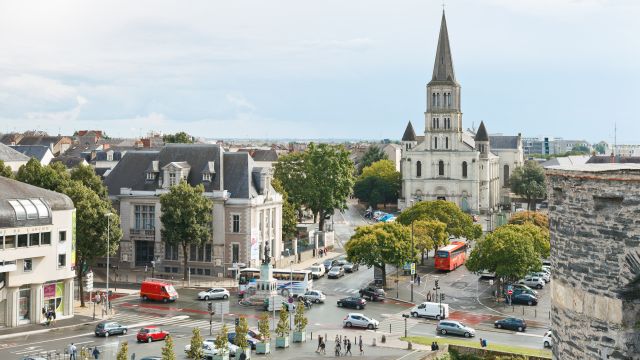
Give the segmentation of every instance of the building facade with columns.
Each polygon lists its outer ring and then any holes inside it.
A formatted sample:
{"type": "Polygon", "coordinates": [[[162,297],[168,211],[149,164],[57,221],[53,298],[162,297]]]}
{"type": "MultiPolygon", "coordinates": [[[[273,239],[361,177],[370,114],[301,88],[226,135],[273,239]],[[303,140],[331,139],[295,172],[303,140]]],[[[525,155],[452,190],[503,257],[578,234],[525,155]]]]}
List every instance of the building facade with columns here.
{"type": "Polygon", "coordinates": [[[461,105],[461,87],[455,76],[445,16],[443,12],[432,78],[426,88],[427,108],[425,112],[424,135],[417,136],[411,122],[407,125],[401,141],[402,151],[400,169],[402,177],[402,186],[398,205],[400,209],[410,206],[417,201],[430,200],[445,200],[454,202],[467,212],[474,213],[484,213],[496,211],[501,203],[508,203],[509,185],[508,180],[511,170],[523,164],[522,142],[520,136],[489,136],[483,121],[477,130],[470,131],[463,129],[461,105]]]}
{"type": "Polygon", "coordinates": [[[72,317],[74,313],[75,240],[75,208],[70,198],[65,195],[2,177],[0,177],[0,327],[13,327],[44,322],[43,309],[55,311],[57,319],[72,317]]]}

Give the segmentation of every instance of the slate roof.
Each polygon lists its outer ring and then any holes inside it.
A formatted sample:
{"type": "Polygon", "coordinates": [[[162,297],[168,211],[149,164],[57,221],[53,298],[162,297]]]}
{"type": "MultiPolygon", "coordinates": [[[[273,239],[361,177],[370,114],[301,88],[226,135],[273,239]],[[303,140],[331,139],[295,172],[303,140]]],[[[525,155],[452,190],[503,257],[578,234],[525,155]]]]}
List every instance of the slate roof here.
{"type": "Polygon", "coordinates": [[[70,198],[63,194],[51,191],[4,177],[0,177],[0,228],[9,227],[13,227],[34,226],[46,224],[51,224],[52,218],[44,218],[21,220],[17,220],[13,207],[9,204],[8,200],[19,199],[32,199],[34,198],[43,200],[52,211],[65,210],[70,210],[74,208],[74,204],[70,198]]]}
{"type": "Polygon", "coordinates": [[[86,161],[86,159],[82,157],[73,156],[61,155],[63,156],[58,156],[53,158],[50,163],[59,162],[61,162],[67,169],[71,169],[86,161]]]}
{"type": "Polygon", "coordinates": [[[52,146],[56,144],[63,139],[61,136],[25,136],[20,140],[19,145],[37,145],[52,146]]]}
{"type": "Polygon", "coordinates": [[[402,141],[416,141],[416,134],[412,125],[411,121],[409,121],[406,128],[404,133],[402,137],[402,141]]]}
{"type": "Polygon", "coordinates": [[[274,162],[278,160],[278,155],[276,151],[271,149],[239,149],[238,152],[246,152],[250,154],[254,161],[274,162]]]}
{"type": "Polygon", "coordinates": [[[19,152],[15,150],[9,146],[0,143],[0,160],[5,162],[28,161],[30,160],[30,157],[19,152]]]}
{"type": "MultiPolygon", "coordinates": [[[[223,160],[224,164],[224,188],[230,192],[230,198],[249,198],[251,187],[250,166],[253,167],[253,162],[247,152],[225,152],[223,160]]],[[[220,178],[217,175],[216,178],[220,178]]]]}
{"type": "Polygon", "coordinates": [[[455,82],[455,76],[450,45],[449,41],[445,15],[444,11],[443,11],[439,36],[433,71],[432,81],[440,81],[455,82]]]}
{"type": "Polygon", "coordinates": [[[518,136],[489,136],[490,147],[493,149],[517,149],[519,144],[519,140],[520,140],[518,136]]]}
{"type": "Polygon", "coordinates": [[[42,145],[11,145],[10,147],[15,150],[31,158],[34,158],[40,161],[44,158],[48,151],[50,151],[49,147],[42,145]]]}
{"type": "Polygon", "coordinates": [[[475,136],[474,140],[477,141],[489,141],[489,138],[483,121],[481,121],[481,123],[475,136]]]}

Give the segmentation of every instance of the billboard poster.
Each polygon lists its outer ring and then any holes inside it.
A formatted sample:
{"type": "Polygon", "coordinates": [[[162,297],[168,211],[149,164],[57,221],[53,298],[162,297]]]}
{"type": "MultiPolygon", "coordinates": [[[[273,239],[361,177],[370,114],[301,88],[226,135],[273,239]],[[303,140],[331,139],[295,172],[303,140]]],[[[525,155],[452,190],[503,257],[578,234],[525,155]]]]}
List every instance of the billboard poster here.
{"type": "Polygon", "coordinates": [[[258,261],[260,257],[260,248],[259,233],[258,229],[251,229],[250,242],[251,242],[250,253],[250,260],[253,261],[258,261]]]}

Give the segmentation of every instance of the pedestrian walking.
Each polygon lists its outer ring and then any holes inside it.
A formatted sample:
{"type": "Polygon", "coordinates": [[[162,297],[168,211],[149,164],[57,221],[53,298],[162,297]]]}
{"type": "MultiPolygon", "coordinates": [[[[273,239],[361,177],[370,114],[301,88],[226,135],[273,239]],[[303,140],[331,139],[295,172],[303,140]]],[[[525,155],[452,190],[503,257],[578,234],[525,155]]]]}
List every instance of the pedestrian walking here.
{"type": "Polygon", "coordinates": [[[482,340],[482,344],[483,346],[481,347],[487,347],[488,345],[487,340],[486,338],[482,340]]]}
{"type": "Polygon", "coordinates": [[[437,342],[435,342],[435,350],[439,350],[439,346],[437,342]]]}
{"type": "Polygon", "coordinates": [[[419,287],[421,283],[421,277],[417,275],[417,283],[419,287]]]}
{"type": "Polygon", "coordinates": [[[485,347],[484,346],[483,338],[481,338],[479,339],[481,347],[485,347]]]}
{"type": "Polygon", "coordinates": [[[316,352],[320,352],[323,340],[322,336],[318,336],[318,346],[316,352]]]}
{"type": "Polygon", "coordinates": [[[431,347],[431,351],[435,351],[436,350],[435,347],[435,342],[432,342],[431,347]]]}
{"type": "Polygon", "coordinates": [[[340,356],[341,352],[341,345],[339,344],[342,344],[338,341],[337,343],[336,341],[335,348],[335,356],[340,356]]]}
{"type": "Polygon", "coordinates": [[[321,344],[320,352],[325,355],[326,355],[326,344],[324,338],[321,344]]]}
{"type": "Polygon", "coordinates": [[[363,356],[364,352],[363,347],[363,343],[360,337],[359,347],[360,355],[361,356],[363,356]]]}
{"type": "Polygon", "coordinates": [[[73,344],[75,343],[71,343],[69,346],[68,350],[70,358],[69,356],[69,359],[72,360],[77,360],[77,347],[73,344]]]}
{"type": "Polygon", "coordinates": [[[344,336],[343,339],[343,347],[345,351],[346,352],[348,340],[347,336],[344,336]]]}
{"type": "Polygon", "coordinates": [[[99,358],[100,352],[97,346],[95,347],[94,348],[92,354],[96,360],[100,359],[99,358]]]}
{"type": "Polygon", "coordinates": [[[350,340],[347,340],[346,350],[345,353],[345,357],[348,353],[351,357],[352,356],[351,349],[351,344],[350,340]]]}

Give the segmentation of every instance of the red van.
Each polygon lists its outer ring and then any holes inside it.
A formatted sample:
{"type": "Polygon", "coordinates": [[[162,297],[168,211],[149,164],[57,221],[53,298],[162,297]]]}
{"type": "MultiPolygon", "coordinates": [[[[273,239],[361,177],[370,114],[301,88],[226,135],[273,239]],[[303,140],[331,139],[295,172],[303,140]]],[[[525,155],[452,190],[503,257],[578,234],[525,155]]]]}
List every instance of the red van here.
{"type": "Polygon", "coordinates": [[[144,300],[148,300],[161,301],[166,303],[170,301],[174,301],[178,299],[178,294],[171,283],[167,283],[155,281],[143,281],[141,285],[140,293],[140,297],[144,300]]]}

